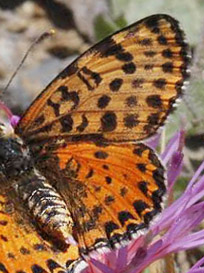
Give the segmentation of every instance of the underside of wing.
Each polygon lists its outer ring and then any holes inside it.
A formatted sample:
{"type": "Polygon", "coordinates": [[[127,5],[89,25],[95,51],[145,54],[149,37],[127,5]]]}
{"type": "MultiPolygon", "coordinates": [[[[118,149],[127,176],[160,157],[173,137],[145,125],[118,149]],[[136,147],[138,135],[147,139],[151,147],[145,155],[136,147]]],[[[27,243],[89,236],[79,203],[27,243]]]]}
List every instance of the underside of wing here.
{"type": "Polygon", "coordinates": [[[54,184],[65,200],[70,211],[75,225],[73,229],[73,235],[78,243],[82,253],[87,254],[91,251],[103,247],[114,248],[121,245],[138,236],[148,228],[152,218],[161,211],[163,197],[166,190],[165,181],[165,171],[156,154],[150,148],[143,144],[133,144],[97,146],[95,143],[68,143],[67,146],[60,147],[49,154],[44,154],[45,161],[42,157],[38,162],[39,167],[46,177],[54,179],[53,172],[49,171],[54,169],[59,171],[55,175],[56,179],[54,184]]]}
{"type": "Polygon", "coordinates": [[[17,272],[36,273],[36,272],[47,273],[57,272],[64,273],[73,272],[72,269],[76,268],[75,272],[81,272],[76,269],[81,267],[80,263],[86,264],[80,259],[77,246],[70,246],[65,250],[61,250],[56,246],[43,239],[39,234],[37,227],[32,223],[32,219],[29,217],[28,212],[23,206],[21,200],[18,200],[16,196],[12,195],[11,191],[5,195],[1,191],[0,200],[0,237],[1,241],[0,246],[0,272],[11,273],[17,272]]]}
{"type": "Polygon", "coordinates": [[[184,40],[184,35],[176,20],[167,15],[152,15],[114,34],[91,48],[65,69],[38,97],[24,115],[16,128],[16,132],[29,143],[36,141],[60,136],[67,137],[71,140],[77,136],[79,140],[88,135],[97,138],[102,135],[105,140],[121,141],[145,139],[153,134],[163,124],[168,114],[172,111],[174,102],[181,95],[183,86],[188,75],[187,70],[189,60],[188,47],[184,40]]]}

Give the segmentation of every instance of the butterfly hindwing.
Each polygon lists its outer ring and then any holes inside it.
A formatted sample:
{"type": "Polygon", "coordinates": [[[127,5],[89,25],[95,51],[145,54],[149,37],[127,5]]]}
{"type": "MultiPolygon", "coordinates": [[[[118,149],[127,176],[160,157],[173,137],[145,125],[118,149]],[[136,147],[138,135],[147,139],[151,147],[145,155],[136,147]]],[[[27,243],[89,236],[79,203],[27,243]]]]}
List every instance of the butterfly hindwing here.
{"type": "Polygon", "coordinates": [[[55,186],[64,198],[71,213],[75,224],[73,231],[82,253],[88,254],[92,250],[96,249],[102,246],[113,248],[125,241],[128,241],[147,229],[152,218],[160,212],[162,208],[161,205],[166,188],[165,183],[165,170],[157,156],[153,150],[143,144],[108,144],[104,146],[99,146],[93,143],[80,143],[67,143],[66,147],[62,145],[51,152],[44,153],[44,157],[49,159],[39,161],[39,167],[44,171],[46,176],[54,176],[50,171],[57,161],[60,167],[57,180],[55,186]],[[55,158],[54,165],[52,159],[55,158]]]}

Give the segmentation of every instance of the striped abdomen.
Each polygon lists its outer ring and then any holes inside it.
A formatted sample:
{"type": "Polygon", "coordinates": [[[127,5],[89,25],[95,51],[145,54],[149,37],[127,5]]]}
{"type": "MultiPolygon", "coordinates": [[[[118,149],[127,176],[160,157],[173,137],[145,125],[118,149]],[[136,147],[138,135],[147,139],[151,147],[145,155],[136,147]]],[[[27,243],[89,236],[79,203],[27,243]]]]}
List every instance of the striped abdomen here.
{"type": "Polygon", "coordinates": [[[57,192],[54,187],[47,183],[45,178],[36,173],[26,179],[20,181],[20,182],[16,188],[19,197],[23,199],[29,209],[31,214],[34,218],[39,227],[49,236],[53,238],[61,241],[67,244],[74,244],[75,242],[71,235],[72,231],[73,223],[71,215],[63,199],[57,192]]]}

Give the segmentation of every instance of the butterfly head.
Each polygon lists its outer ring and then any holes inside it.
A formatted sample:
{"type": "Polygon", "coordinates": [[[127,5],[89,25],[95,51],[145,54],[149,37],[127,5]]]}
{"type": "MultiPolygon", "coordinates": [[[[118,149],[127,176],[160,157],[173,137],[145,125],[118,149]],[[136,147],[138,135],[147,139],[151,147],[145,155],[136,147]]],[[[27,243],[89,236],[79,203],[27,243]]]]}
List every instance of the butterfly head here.
{"type": "Polygon", "coordinates": [[[4,176],[8,179],[15,179],[17,178],[26,172],[27,172],[32,168],[32,164],[28,150],[23,144],[21,140],[21,139],[14,135],[9,137],[5,135],[5,132],[3,126],[4,125],[0,126],[0,175],[4,176]]]}

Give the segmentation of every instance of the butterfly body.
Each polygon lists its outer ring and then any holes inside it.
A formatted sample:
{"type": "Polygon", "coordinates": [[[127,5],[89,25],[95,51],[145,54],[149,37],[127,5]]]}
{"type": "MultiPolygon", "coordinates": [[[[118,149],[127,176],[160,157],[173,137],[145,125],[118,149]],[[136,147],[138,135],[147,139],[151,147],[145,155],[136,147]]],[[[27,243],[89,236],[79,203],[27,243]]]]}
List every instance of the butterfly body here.
{"type": "Polygon", "coordinates": [[[56,240],[65,245],[69,243],[68,240],[72,233],[73,222],[69,211],[63,198],[59,195],[54,187],[50,185],[45,177],[35,168],[33,159],[28,148],[26,148],[21,139],[15,135],[12,137],[0,137],[0,173],[5,176],[4,180],[6,180],[5,187],[9,190],[13,188],[25,207],[27,207],[31,220],[36,222],[36,228],[41,228],[39,229],[48,235],[51,239],[56,240]]]}
{"type": "Polygon", "coordinates": [[[10,181],[13,187],[9,190],[2,186],[2,195],[0,195],[0,237],[9,242],[6,247],[0,244],[0,268],[7,268],[2,272],[23,272],[30,273],[43,272],[50,273],[57,268],[61,272],[80,272],[78,265],[83,264],[83,259],[93,251],[110,250],[124,245],[148,230],[153,218],[161,212],[166,188],[166,175],[165,168],[154,150],[140,141],[153,135],[162,126],[177,100],[181,96],[188,74],[189,55],[188,46],[184,40],[184,35],[175,19],[167,15],[157,14],[143,19],[105,39],[87,51],[57,76],[29,107],[14,130],[15,138],[1,138],[0,155],[4,156],[0,164],[0,172],[4,177],[3,185],[10,181]],[[11,234],[8,240],[7,233],[11,234]]]}

